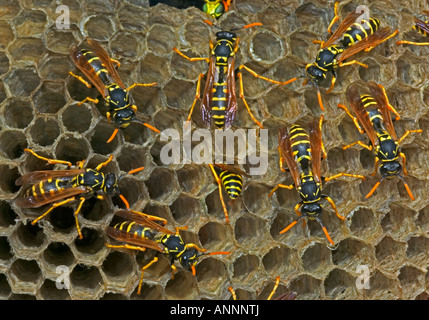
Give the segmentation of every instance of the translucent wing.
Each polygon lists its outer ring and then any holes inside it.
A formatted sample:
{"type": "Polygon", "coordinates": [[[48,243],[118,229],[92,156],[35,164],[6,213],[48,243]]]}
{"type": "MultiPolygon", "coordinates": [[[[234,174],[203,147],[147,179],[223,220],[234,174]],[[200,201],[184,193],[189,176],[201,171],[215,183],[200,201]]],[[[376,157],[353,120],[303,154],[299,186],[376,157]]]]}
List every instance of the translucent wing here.
{"type": "Polygon", "coordinates": [[[213,90],[213,86],[218,76],[218,73],[215,64],[215,56],[211,56],[209,64],[209,67],[206,78],[206,82],[201,103],[201,107],[202,119],[205,126],[209,127],[211,123],[211,110],[213,90]]]}
{"type": "Polygon", "coordinates": [[[153,230],[166,234],[175,234],[172,231],[151,220],[148,218],[143,214],[139,212],[131,210],[120,210],[115,212],[115,215],[134,222],[152,229],[153,230]]]}
{"type": "Polygon", "coordinates": [[[235,85],[235,57],[231,57],[228,59],[227,76],[227,105],[225,119],[225,128],[231,127],[233,120],[234,120],[238,105],[237,104],[235,85]]]}
{"type": "Polygon", "coordinates": [[[314,175],[319,182],[321,182],[321,164],[322,152],[321,154],[322,146],[322,136],[319,124],[315,119],[309,126],[309,134],[311,150],[312,162],[312,167],[314,175]]]}
{"type": "Polygon", "coordinates": [[[134,234],[115,228],[108,226],[106,230],[107,235],[119,241],[134,245],[152,249],[161,252],[163,252],[163,246],[158,243],[154,241],[140,237],[135,237],[134,234]]]}
{"type": "Polygon", "coordinates": [[[278,135],[279,143],[279,149],[281,157],[285,160],[294,181],[296,189],[299,185],[300,187],[301,183],[298,166],[295,160],[292,149],[289,135],[287,127],[282,127],[279,131],[278,135]]]}
{"type": "Polygon", "coordinates": [[[358,18],[363,14],[355,11],[350,13],[346,16],[338,27],[329,39],[323,44],[322,48],[324,49],[330,46],[336,42],[345,32],[356,20],[358,18]]]}
{"type": "Polygon", "coordinates": [[[16,180],[15,183],[17,186],[29,184],[34,184],[41,181],[49,179],[55,179],[61,177],[71,177],[85,172],[85,169],[78,169],[74,170],[46,170],[30,172],[25,174],[16,180]]]}

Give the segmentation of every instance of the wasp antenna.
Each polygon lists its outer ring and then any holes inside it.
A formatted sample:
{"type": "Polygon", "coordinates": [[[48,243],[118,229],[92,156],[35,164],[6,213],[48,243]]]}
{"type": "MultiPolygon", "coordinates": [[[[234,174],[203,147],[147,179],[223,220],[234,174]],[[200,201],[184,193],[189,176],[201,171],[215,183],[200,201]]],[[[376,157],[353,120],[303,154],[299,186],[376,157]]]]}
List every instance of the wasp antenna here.
{"type": "Polygon", "coordinates": [[[375,191],[384,179],[384,178],[383,176],[380,180],[380,181],[377,182],[371,190],[365,197],[365,198],[369,198],[375,191]]]}
{"type": "Polygon", "coordinates": [[[219,252],[204,253],[204,255],[210,255],[208,256],[215,255],[226,255],[231,253],[228,251],[217,251],[219,252]]]}
{"type": "Polygon", "coordinates": [[[215,26],[214,25],[211,21],[207,20],[204,20],[205,23],[211,26],[215,26]]]}
{"type": "Polygon", "coordinates": [[[412,200],[416,200],[415,199],[408,185],[405,180],[402,176],[398,175],[397,177],[402,180],[403,183],[406,189],[409,196],[412,200]]]}
{"type": "Polygon", "coordinates": [[[235,31],[248,28],[256,26],[262,26],[263,24],[259,22],[255,22],[257,23],[253,23],[243,26],[244,27],[234,28],[229,31],[235,31]]]}
{"type": "Polygon", "coordinates": [[[322,228],[323,232],[324,230],[325,235],[329,242],[333,245],[335,245],[335,244],[332,240],[326,228],[323,224],[321,220],[319,219],[321,218],[315,217],[315,220],[319,223],[322,228]]]}
{"type": "Polygon", "coordinates": [[[144,168],[145,167],[141,167],[134,169],[129,171],[129,172],[126,173],[128,174],[132,174],[143,170],[144,168]]]}
{"type": "Polygon", "coordinates": [[[317,87],[317,96],[319,104],[320,107],[323,112],[325,110],[323,104],[321,94],[319,87],[317,87]]]}
{"type": "Polygon", "coordinates": [[[107,143],[110,143],[115,137],[119,130],[120,129],[116,128],[109,139],[108,138],[107,143]]]}
{"type": "Polygon", "coordinates": [[[131,208],[130,207],[128,202],[125,197],[121,194],[119,194],[119,196],[126,206],[127,209],[131,208]]]}
{"type": "Polygon", "coordinates": [[[192,275],[195,276],[196,276],[196,270],[194,265],[191,265],[192,275]]]}

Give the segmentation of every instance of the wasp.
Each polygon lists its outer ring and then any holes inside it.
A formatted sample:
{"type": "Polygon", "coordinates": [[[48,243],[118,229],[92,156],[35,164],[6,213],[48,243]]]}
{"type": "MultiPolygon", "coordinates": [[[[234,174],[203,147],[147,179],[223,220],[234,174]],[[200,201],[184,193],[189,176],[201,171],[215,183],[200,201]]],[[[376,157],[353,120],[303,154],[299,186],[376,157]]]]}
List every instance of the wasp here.
{"type": "MultiPolygon", "coordinates": [[[[296,296],[297,296],[296,292],[286,292],[273,299],[276,300],[295,300],[296,296]]],[[[267,299],[267,300],[271,300],[275,293],[280,283],[280,279],[279,275],[276,279],[274,286],[270,294],[267,299]]],[[[228,290],[231,292],[233,300],[237,300],[237,297],[234,289],[230,286],[229,285],[228,290]]]]}
{"type": "MultiPolygon", "coordinates": [[[[99,164],[95,169],[83,168],[84,160],[77,163],[77,169],[63,170],[48,170],[31,172],[23,175],[15,181],[16,186],[27,185],[32,186],[20,197],[15,200],[15,204],[20,207],[27,208],[37,208],[48,204],[52,204],[50,208],[37,218],[30,223],[33,225],[50,213],[53,209],[75,201],[79,201],[78,207],[74,212],[76,226],[80,239],[83,239],[77,216],[89,195],[94,196],[98,199],[102,200],[109,196],[118,195],[129,209],[129,204],[125,197],[120,193],[119,186],[119,182],[124,175],[118,177],[113,173],[105,174],[99,171],[108,164],[113,158],[112,154],[106,161],[99,164]]],[[[71,162],[46,158],[39,155],[31,149],[24,149],[24,151],[29,153],[42,160],[46,161],[50,164],[62,164],[71,167],[71,162]]],[[[143,170],[144,166],[127,172],[130,174],[143,170]]]]}
{"type": "MultiPolygon", "coordinates": [[[[166,220],[162,218],[145,214],[134,210],[120,210],[114,213],[117,216],[124,219],[125,221],[106,228],[107,235],[114,239],[126,243],[121,245],[114,245],[106,243],[106,247],[117,249],[129,249],[133,250],[144,251],[148,248],[167,255],[171,259],[172,278],[177,270],[174,264],[174,260],[178,260],[183,268],[191,269],[194,276],[196,275],[195,266],[203,255],[208,255],[229,254],[229,252],[215,252],[207,253],[207,250],[199,247],[193,243],[186,244],[180,235],[180,230],[186,230],[188,227],[176,227],[175,232],[165,228],[166,220]]],[[[143,266],[137,293],[140,294],[143,281],[144,271],[159,260],[156,255],[150,262],[143,266]]]]}
{"type": "Polygon", "coordinates": [[[240,169],[234,166],[223,164],[213,163],[215,164],[208,164],[218,185],[219,189],[219,195],[222,205],[225,217],[227,223],[229,223],[229,217],[228,212],[223,196],[222,188],[224,188],[232,202],[241,195],[242,191],[243,181],[243,177],[249,177],[249,175],[240,169]]]}
{"type": "MultiPolygon", "coordinates": [[[[240,89],[239,96],[242,100],[252,120],[261,128],[263,128],[262,124],[254,117],[247,102],[244,97],[244,92],[242,78],[242,74],[235,71],[235,59],[238,48],[239,38],[234,31],[238,30],[263,25],[260,23],[252,23],[240,28],[231,29],[230,31],[222,30],[216,33],[216,43],[210,42],[210,58],[200,57],[191,58],[180,52],[177,48],[173,48],[174,51],[184,58],[190,61],[206,61],[208,64],[208,70],[206,75],[201,73],[198,78],[195,97],[186,122],[189,123],[197,100],[201,98],[200,94],[201,80],[205,77],[206,81],[201,103],[201,108],[202,120],[205,126],[210,127],[212,119],[217,128],[221,129],[230,127],[235,117],[238,105],[237,104],[235,82],[237,77],[240,84],[240,89]]],[[[208,24],[214,26],[210,21],[204,20],[208,24]]]]}
{"type": "Polygon", "coordinates": [[[205,2],[203,6],[203,11],[211,16],[216,19],[229,10],[229,8],[231,5],[232,0],[204,0],[205,2]]]}
{"type": "MultiPolygon", "coordinates": [[[[325,110],[323,104],[319,87],[319,83],[327,78],[329,71],[332,75],[331,85],[327,92],[328,94],[333,88],[337,79],[336,69],[354,64],[367,68],[367,65],[355,60],[345,62],[345,60],[362,51],[368,52],[378,45],[396,35],[398,30],[390,34],[390,27],[380,28],[380,20],[373,18],[366,20],[357,20],[364,13],[355,11],[348,14],[333,33],[331,30],[332,26],[339,20],[338,9],[338,1],[335,4],[335,15],[328,28],[328,33],[332,34],[327,41],[323,41],[315,40],[314,43],[319,43],[321,47],[317,54],[314,62],[308,63],[305,67],[305,74],[301,76],[293,78],[285,82],[281,82],[263,77],[259,78],[281,85],[285,85],[305,76],[304,85],[310,80],[316,88],[319,105],[322,111],[325,110]]],[[[256,76],[258,76],[254,71],[245,66],[240,66],[256,76]]]]}
{"type": "Polygon", "coordinates": [[[356,116],[353,116],[344,105],[339,104],[338,107],[344,109],[351,118],[361,134],[366,133],[370,141],[370,145],[365,145],[361,140],[343,147],[344,150],[356,144],[357,144],[375,153],[375,169],[372,175],[375,176],[377,172],[377,167],[380,162],[379,171],[381,175],[381,180],[375,184],[371,191],[366,196],[366,198],[370,197],[385,178],[397,177],[403,182],[409,196],[414,201],[414,197],[405,179],[400,175],[401,171],[407,176],[407,171],[405,167],[406,162],[406,158],[405,154],[401,152],[399,146],[406,137],[411,133],[421,133],[423,130],[407,130],[402,137],[398,139],[394,128],[390,112],[393,112],[396,116],[395,120],[399,120],[400,116],[393,106],[390,104],[384,86],[368,80],[367,85],[371,94],[359,94],[359,90],[356,83],[350,85],[347,90],[347,95],[350,106],[356,116]],[[400,157],[402,158],[402,166],[399,162],[400,157]]]}
{"type": "MultiPolygon", "coordinates": [[[[73,46],[69,52],[74,63],[98,90],[102,96],[109,110],[106,115],[109,122],[113,119],[113,121],[117,127],[112,134],[107,143],[111,142],[119,131],[119,128],[124,129],[128,127],[132,122],[140,123],[154,131],[160,133],[158,129],[136,118],[137,108],[130,94],[130,90],[138,86],[144,87],[157,85],[156,82],[147,84],[139,83],[135,83],[126,88],[121,79],[115,67],[120,67],[120,62],[110,57],[104,48],[96,41],[87,37],[86,40],[92,51],[78,48],[77,46],[73,46]]],[[[76,75],[72,72],[68,73],[80,81],[87,87],[91,89],[91,86],[83,77],[76,75]]],[[[87,101],[98,103],[98,99],[88,97],[77,104],[80,105],[87,101]]]]}
{"type": "MultiPolygon", "coordinates": [[[[414,20],[415,20],[415,24],[412,28],[420,34],[427,37],[429,36],[429,21],[424,21],[419,19],[415,17],[414,20]]],[[[402,44],[421,45],[429,45],[429,42],[414,42],[403,40],[401,41],[397,41],[397,45],[402,44]]],[[[428,16],[429,16],[429,11],[424,11],[422,12],[428,16]]]]}
{"type": "MultiPolygon", "coordinates": [[[[280,166],[281,171],[286,172],[285,162],[294,182],[292,185],[279,184],[270,192],[269,197],[279,188],[296,189],[302,200],[293,208],[299,217],[281,231],[280,234],[284,233],[304,218],[317,221],[322,228],[328,241],[333,245],[335,245],[320,218],[323,208],[320,202],[323,199],[327,200],[330,204],[336,215],[340,220],[346,220],[343,216],[339,214],[334,202],[328,195],[322,194],[322,183],[344,176],[365,179],[363,176],[359,175],[344,173],[339,173],[330,177],[321,177],[321,160],[327,156],[323,145],[321,129],[323,120],[323,116],[321,116],[318,125],[316,120],[310,123],[309,128],[309,134],[301,125],[293,125],[288,131],[287,127],[283,127],[279,130],[278,137],[279,140],[280,166]]],[[[302,224],[305,225],[305,220],[302,224]]]]}

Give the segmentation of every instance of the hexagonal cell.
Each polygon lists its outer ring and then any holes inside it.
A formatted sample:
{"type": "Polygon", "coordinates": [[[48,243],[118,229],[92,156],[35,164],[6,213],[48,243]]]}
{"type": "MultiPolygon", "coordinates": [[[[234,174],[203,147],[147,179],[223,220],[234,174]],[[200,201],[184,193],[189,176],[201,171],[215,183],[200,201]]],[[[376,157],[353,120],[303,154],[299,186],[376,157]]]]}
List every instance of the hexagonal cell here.
{"type": "Polygon", "coordinates": [[[238,218],[236,222],[234,227],[234,231],[235,239],[241,244],[245,246],[251,247],[260,242],[261,239],[265,238],[266,226],[266,222],[261,219],[248,214],[238,218]]]}
{"type": "Polygon", "coordinates": [[[174,29],[168,26],[159,24],[154,24],[149,31],[146,41],[147,41],[147,46],[150,51],[157,55],[164,56],[170,55],[172,48],[177,46],[177,35],[175,34],[174,29]]]}
{"type": "Polygon", "coordinates": [[[57,288],[57,283],[54,281],[47,279],[46,279],[42,285],[40,289],[40,294],[44,300],[71,300],[68,290],[60,289],[57,288]]]}
{"type": "Polygon", "coordinates": [[[250,41],[250,45],[249,50],[251,55],[253,59],[259,62],[266,64],[272,64],[282,58],[285,53],[284,42],[280,39],[278,35],[268,30],[257,30],[253,36],[250,41]]]}
{"type": "Polygon", "coordinates": [[[389,234],[396,239],[401,240],[407,239],[412,232],[416,227],[414,222],[414,218],[416,214],[414,211],[406,209],[400,206],[392,205],[389,212],[384,217],[381,221],[381,225],[384,231],[389,234]]]}
{"type": "Polygon", "coordinates": [[[17,99],[8,99],[8,100],[4,107],[3,112],[4,117],[6,122],[8,126],[15,128],[23,129],[27,127],[34,118],[33,109],[29,101],[25,100],[17,99]]]}
{"type": "Polygon", "coordinates": [[[68,30],[60,30],[56,28],[52,28],[45,33],[46,41],[46,47],[50,50],[54,52],[64,54],[68,54],[71,46],[77,42],[72,32],[68,30]]]}
{"type": "Polygon", "coordinates": [[[34,36],[43,34],[45,26],[47,22],[47,18],[45,13],[40,10],[31,10],[25,9],[27,10],[21,10],[19,14],[15,17],[13,22],[15,26],[16,30],[19,35],[23,37],[30,36],[34,36]]]}
{"type": "Polygon", "coordinates": [[[369,280],[369,289],[365,290],[366,295],[373,300],[395,300],[400,298],[401,294],[401,290],[399,281],[395,278],[389,277],[378,270],[373,274],[372,274],[369,280]]]}
{"type": "Polygon", "coordinates": [[[429,229],[429,207],[425,207],[425,208],[421,210],[418,214],[416,221],[416,225],[422,230],[427,232],[429,229]]]}
{"type": "Polygon", "coordinates": [[[62,55],[50,55],[43,59],[43,63],[39,67],[39,73],[43,80],[53,81],[66,79],[65,78],[69,75],[69,71],[72,70],[73,66],[72,62],[68,58],[68,56],[62,55]]]}
{"type": "Polygon", "coordinates": [[[44,52],[44,46],[42,40],[37,38],[18,38],[10,45],[9,50],[14,59],[19,60],[27,60],[37,62],[39,58],[44,52]]]}
{"type": "Polygon", "coordinates": [[[331,299],[337,299],[335,300],[344,299],[356,299],[360,295],[356,292],[355,285],[356,281],[354,277],[345,271],[340,269],[334,268],[324,280],[325,292],[331,299]]]}
{"type": "Polygon", "coordinates": [[[57,159],[69,161],[72,163],[76,163],[85,159],[87,159],[89,152],[88,142],[83,139],[77,139],[70,135],[63,135],[57,143],[56,150],[55,154],[57,159]]]}
{"type": "Polygon", "coordinates": [[[77,250],[82,254],[90,256],[95,255],[104,248],[105,241],[104,237],[99,230],[84,227],[81,231],[84,239],[77,238],[74,243],[77,250]]]}
{"type": "Polygon", "coordinates": [[[168,299],[192,300],[196,298],[198,294],[197,289],[196,280],[194,276],[190,272],[186,271],[180,271],[173,277],[175,278],[168,281],[165,287],[165,293],[168,299]]]}
{"type": "Polygon", "coordinates": [[[0,49],[4,50],[14,39],[15,37],[13,32],[8,22],[6,21],[0,20],[0,32],[2,35],[1,39],[0,40],[0,49]]]}
{"type": "Polygon", "coordinates": [[[156,81],[161,87],[170,77],[170,69],[168,61],[164,58],[158,57],[151,53],[150,53],[145,56],[143,60],[140,61],[140,65],[139,74],[141,74],[141,81],[144,83],[150,83],[156,81]]]}
{"type": "Polygon", "coordinates": [[[177,175],[179,184],[183,192],[191,195],[196,196],[200,194],[203,188],[205,188],[205,183],[203,183],[207,180],[207,176],[210,180],[210,177],[204,167],[199,165],[190,164],[185,166],[177,171],[177,175]]]}
{"type": "Polygon", "coordinates": [[[161,168],[155,168],[152,173],[149,179],[144,182],[149,192],[150,198],[157,201],[167,203],[174,201],[179,186],[177,180],[173,171],[167,169],[161,168]]]}
{"type": "Polygon", "coordinates": [[[260,263],[259,258],[255,255],[250,254],[246,255],[243,255],[234,261],[233,266],[233,277],[236,281],[240,281],[242,283],[246,283],[250,281],[258,271],[260,263]]]}
{"type": "Polygon", "coordinates": [[[4,261],[8,261],[10,259],[14,256],[10,245],[7,237],[0,237],[0,260],[4,261]]]}
{"type": "Polygon", "coordinates": [[[291,249],[285,246],[281,246],[272,248],[268,253],[263,256],[262,261],[264,267],[266,272],[272,276],[277,276],[281,275],[282,278],[290,278],[297,273],[300,268],[295,252],[291,249]]]}
{"type": "Polygon", "coordinates": [[[303,299],[301,300],[312,299],[320,299],[322,295],[322,289],[321,287],[322,281],[307,274],[303,274],[291,280],[289,287],[289,290],[293,291],[297,293],[297,299],[303,299]]]}
{"type": "Polygon", "coordinates": [[[170,210],[175,220],[176,221],[181,224],[186,224],[187,221],[195,219],[195,217],[199,217],[204,211],[201,201],[195,198],[190,197],[183,194],[181,194],[172,204],[170,207],[170,210]]]}
{"type": "MultiPolygon", "coordinates": [[[[129,29],[134,31],[138,31],[145,30],[146,25],[148,20],[148,16],[149,14],[145,7],[144,9],[135,5],[124,3],[118,11],[119,20],[121,24],[124,28],[129,29]]],[[[142,3],[137,3],[138,6],[142,3]]]]}
{"type": "Polygon", "coordinates": [[[414,54],[409,52],[402,56],[396,61],[397,69],[397,77],[402,80],[406,84],[412,86],[416,86],[422,77],[423,75],[420,66],[421,63],[425,63],[421,58],[414,54]]]}
{"type": "Polygon", "coordinates": [[[349,227],[352,234],[357,237],[363,239],[368,242],[372,242],[374,239],[382,234],[382,231],[380,227],[376,216],[373,211],[368,208],[362,207],[358,207],[353,211],[349,214],[348,219],[350,223],[349,227]]]}
{"type": "Polygon", "coordinates": [[[63,84],[54,82],[43,82],[42,85],[33,96],[33,101],[36,109],[38,113],[50,113],[54,114],[63,107],[66,103],[64,88],[63,84]]]}
{"type": "Polygon", "coordinates": [[[9,71],[10,65],[9,59],[5,53],[0,53],[0,75],[2,75],[9,71]]]}
{"type": "Polygon", "coordinates": [[[332,266],[332,259],[331,252],[325,244],[317,243],[306,248],[301,257],[302,263],[305,270],[320,276],[322,273],[325,277],[330,270],[332,266]]]}
{"type": "Polygon", "coordinates": [[[0,181],[0,189],[5,193],[15,193],[19,191],[19,187],[15,185],[15,182],[20,176],[19,172],[17,167],[4,164],[6,165],[0,165],[0,175],[2,178],[0,181]]]}
{"type": "Polygon", "coordinates": [[[18,259],[13,262],[10,268],[10,281],[12,278],[15,283],[14,286],[16,291],[27,290],[25,291],[35,289],[38,283],[42,278],[42,274],[39,266],[35,260],[30,260],[18,259]]]}
{"type": "Polygon", "coordinates": [[[209,292],[216,292],[219,287],[225,280],[227,273],[225,264],[221,261],[213,257],[209,257],[200,261],[196,267],[196,274],[198,285],[203,287],[209,292]]]}
{"type": "Polygon", "coordinates": [[[94,266],[90,266],[79,264],[75,266],[70,274],[70,284],[74,290],[80,290],[94,294],[103,282],[100,272],[98,268],[94,266]]]}
{"type": "Polygon", "coordinates": [[[378,244],[375,248],[376,257],[379,262],[384,269],[389,270],[394,270],[401,266],[405,262],[406,250],[406,244],[404,243],[398,242],[394,240],[389,236],[385,236],[378,244]]]}
{"type": "Polygon", "coordinates": [[[114,34],[115,28],[112,17],[103,15],[101,16],[93,16],[88,19],[84,24],[84,28],[87,32],[88,36],[93,39],[101,41],[107,41],[111,35],[114,34]]]}
{"type": "Polygon", "coordinates": [[[3,200],[0,200],[0,227],[3,228],[8,228],[8,227],[16,225],[16,220],[18,216],[9,203],[3,200]]]}
{"type": "Polygon", "coordinates": [[[132,294],[131,298],[137,300],[165,300],[165,297],[163,291],[163,287],[160,285],[150,285],[143,283],[141,291],[142,293],[139,295],[137,295],[136,291],[132,294]]]}
{"type": "Polygon", "coordinates": [[[49,118],[45,117],[37,118],[34,124],[30,129],[30,133],[33,141],[41,146],[45,146],[52,145],[57,138],[60,134],[60,129],[56,120],[49,118]]]}
{"type": "Polygon", "coordinates": [[[116,149],[120,142],[120,136],[122,132],[118,132],[117,136],[109,143],[106,142],[112,134],[115,129],[113,125],[103,121],[97,124],[93,129],[90,134],[91,136],[90,141],[92,150],[97,153],[105,155],[112,154],[115,149],[116,149]]]}
{"type": "MultiPolygon", "coordinates": [[[[75,226],[74,208],[61,206],[62,207],[55,208],[49,215],[49,221],[52,225],[54,232],[58,232],[67,235],[73,235],[75,231],[77,236],[76,224],[75,226]]],[[[43,226],[46,228],[46,225],[43,226]]]]}
{"type": "Polygon", "coordinates": [[[111,40],[110,45],[112,53],[115,56],[127,57],[132,58],[137,58],[142,50],[143,45],[140,37],[124,32],[118,34],[111,40]]]}
{"type": "Polygon", "coordinates": [[[423,292],[425,288],[424,279],[425,273],[418,269],[412,266],[403,266],[399,271],[398,278],[400,282],[402,290],[402,299],[414,299],[417,293],[423,292]]]}
{"type": "Polygon", "coordinates": [[[20,131],[14,131],[10,130],[8,131],[4,131],[0,137],[0,150],[4,156],[10,159],[16,159],[20,157],[24,153],[24,149],[28,147],[26,136],[20,131]]]}
{"type": "MultiPolygon", "coordinates": [[[[167,105],[172,108],[176,109],[180,109],[188,111],[191,107],[195,97],[195,92],[194,85],[187,81],[179,80],[173,77],[169,82],[165,85],[163,90],[167,97],[167,105]]],[[[195,110],[197,114],[200,111],[195,110]]],[[[197,105],[200,102],[197,100],[197,105]]]]}
{"type": "Polygon", "coordinates": [[[16,238],[26,247],[31,247],[35,252],[39,248],[44,244],[46,240],[46,236],[43,231],[41,227],[37,225],[33,225],[30,223],[25,224],[19,224],[17,228],[14,233],[16,238]]]}
{"type": "Polygon", "coordinates": [[[48,246],[43,253],[43,257],[46,262],[54,266],[58,266],[62,265],[69,266],[69,267],[75,262],[75,258],[70,248],[66,243],[58,242],[51,242],[48,246]]]}
{"type": "Polygon", "coordinates": [[[350,238],[347,238],[340,242],[337,247],[332,253],[332,260],[335,265],[342,267],[349,267],[351,268],[355,265],[363,264],[373,260],[372,252],[368,246],[362,241],[350,238]]]}
{"type": "Polygon", "coordinates": [[[211,251],[224,250],[222,251],[228,250],[231,246],[229,239],[232,239],[231,229],[227,226],[216,222],[209,222],[199,228],[198,237],[203,247],[207,249],[209,247],[211,251]]]}
{"type": "Polygon", "coordinates": [[[2,299],[7,299],[10,295],[12,291],[11,292],[11,288],[7,280],[7,276],[4,274],[0,274],[0,297],[2,297],[2,299]]]}
{"type": "Polygon", "coordinates": [[[268,196],[271,190],[264,185],[254,182],[250,182],[245,186],[242,194],[243,202],[246,208],[250,212],[259,216],[260,217],[270,217],[272,208],[271,200],[268,196]]]}
{"type": "Polygon", "coordinates": [[[425,237],[421,236],[417,237],[413,237],[409,240],[407,242],[408,245],[406,253],[407,254],[407,258],[411,261],[416,265],[429,265],[429,239],[425,237]]]}
{"type": "Polygon", "coordinates": [[[4,82],[8,87],[10,92],[13,96],[20,97],[28,97],[40,84],[41,80],[38,75],[35,69],[31,67],[26,68],[13,70],[4,80],[4,82]]]}
{"type": "Polygon", "coordinates": [[[67,129],[67,130],[82,133],[88,130],[91,124],[92,120],[92,116],[90,108],[85,105],[81,106],[77,106],[77,104],[72,104],[63,111],[61,116],[62,122],[67,129]],[[76,121],[77,118],[80,121],[76,121]]]}

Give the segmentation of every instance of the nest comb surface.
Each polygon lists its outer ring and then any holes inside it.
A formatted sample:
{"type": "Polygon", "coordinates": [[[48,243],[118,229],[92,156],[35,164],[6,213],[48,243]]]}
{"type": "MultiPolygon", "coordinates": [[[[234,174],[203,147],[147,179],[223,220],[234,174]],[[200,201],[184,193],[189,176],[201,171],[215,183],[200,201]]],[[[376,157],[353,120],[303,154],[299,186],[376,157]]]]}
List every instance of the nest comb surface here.
{"type": "MultiPolygon", "coordinates": [[[[49,0],[1,0],[0,7],[8,9],[0,19],[0,197],[0,299],[231,299],[228,286],[236,288],[238,298],[266,299],[277,275],[281,277],[280,293],[290,290],[296,291],[299,299],[420,299],[429,296],[429,201],[428,132],[429,122],[428,47],[396,46],[394,39],[357,58],[370,66],[367,70],[353,65],[339,70],[337,84],[331,94],[323,96],[326,109],[323,136],[328,158],[322,162],[325,176],[343,171],[368,176],[365,182],[344,179],[328,182],[323,191],[332,197],[347,220],[343,223],[328,208],[322,218],[336,244],[334,249],[328,248],[326,239],[317,224],[310,222],[307,230],[297,226],[281,236],[278,232],[295,218],[294,207],[299,200],[295,190],[280,190],[270,199],[267,193],[286,176],[278,169],[277,130],[281,125],[304,124],[320,113],[314,88],[297,82],[285,87],[275,86],[244,74],[245,95],[255,115],[269,131],[269,167],[266,175],[246,181],[242,196],[230,206],[230,224],[226,225],[219,201],[217,187],[208,168],[194,164],[164,166],[158,155],[164,144],[150,131],[136,124],[121,132],[110,145],[105,142],[115,128],[106,121],[104,104],[76,104],[87,96],[94,97],[98,94],[67,74],[76,70],[69,56],[70,45],[83,43],[86,36],[97,39],[120,64],[119,72],[125,84],[159,82],[157,87],[133,89],[132,94],[140,113],[161,130],[169,128],[181,129],[194,96],[197,77],[208,69],[204,62],[192,63],[175,54],[171,48],[176,47],[191,56],[207,56],[215,30],[202,21],[208,18],[196,8],[180,10],[164,5],[149,7],[148,1],[122,1],[72,0],[62,1],[70,10],[70,28],[56,28],[58,2],[49,0]],[[111,222],[114,211],[123,205],[118,198],[88,201],[78,216],[85,239],[78,240],[73,218],[73,207],[59,207],[34,227],[30,222],[45,209],[23,210],[12,203],[21,190],[13,183],[21,174],[46,168],[42,162],[23,152],[24,148],[31,148],[46,156],[75,162],[86,158],[92,168],[112,154],[114,159],[107,169],[116,173],[144,165],[146,170],[121,180],[121,190],[134,209],[167,218],[169,227],[190,226],[182,234],[185,240],[199,244],[210,251],[229,250],[231,255],[207,257],[198,264],[196,277],[181,268],[172,280],[168,261],[165,257],[146,271],[141,296],[135,294],[141,267],[152,258],[153,253],[122,252],[107,248],[104,228],[111,222]],[[394,124],[399,136],[408,129],[423,129],[423,134],[407,137],[402,148],[407,157],[408,182],[417,200],[410,201],[400,181],[385,181],[370,199],[364,198],[379,176],[369,178],[374,166],[373,154],[357,148],[342,151],[341,147],[360,138],[351,120],[335,105],[346,102],[345,90],[351,82],[373,80],[384,85],[391,102],[403,117],[394,124]],[[360,265],[368,266],[370,289],[356,289],[360,265]],[[55,282],[64,270],[70,270],[70,287],[58,290],[55,282]]],[[[235,6],[219,20],[223,28],[232,28],[258,21],[264,26],[238,31],[241,43],[236,59],[263,75],[283,81],[302,73],[302,66],[313,60],[319,48],[311,40],[327,38],[326,28],[333,16],[334,3],[330,1],[234,0],[235,6]]],[[[425,1],[396,1],[342,1],[340,5],[342,18],[359,4],[368,6],[372,15],[401,33],[398,38],[419,38],[411,29],[413,17],[425,9],[425,1]]],[[[255,127],[240,101],[235,127],[255,127]]]]}

